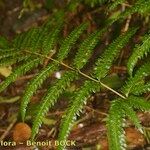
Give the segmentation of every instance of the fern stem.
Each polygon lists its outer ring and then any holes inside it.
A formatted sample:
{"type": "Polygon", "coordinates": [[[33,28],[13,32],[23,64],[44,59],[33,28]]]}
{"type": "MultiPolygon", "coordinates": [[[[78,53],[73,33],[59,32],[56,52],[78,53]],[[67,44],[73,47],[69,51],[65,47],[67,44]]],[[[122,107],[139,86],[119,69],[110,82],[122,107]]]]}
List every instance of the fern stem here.
{"type": "Polygon", "coordinates": [[[121,94],[108,86],[105,84],[101,82],[100,83],[101,85],[114,93],[124,99],[126,99],[126,97],[121,94]]]}
{"type": "Polygon", "coordinates": [[[102,86],[111,91],[120,97],[124,99],[126,99],[126,97],[116,91],[105,84],[98,80],[93,78],[92,77],[87,75],[79,70],[78,69],[79,74],[80,74],[89,79],[96,82],[101,84],[102,86]]]}
{"type": "Polygon", "coordinates": [[[124,99],[126,99],[126,97],[113,89],[108,86],[100,81],[94,78],[93,78],[90,76],[82,72],[78,69],[76,69],[66,64],[55,59],[54,58],[43,55],[36,52],[32,52],[27,50],[24,50],[24,52],[36,55],[46,58],[55,62],[73,71],[76,71],[81,75],[91,80],[101,84],[102,86],[111,91],[120,97],[124,99]]]}

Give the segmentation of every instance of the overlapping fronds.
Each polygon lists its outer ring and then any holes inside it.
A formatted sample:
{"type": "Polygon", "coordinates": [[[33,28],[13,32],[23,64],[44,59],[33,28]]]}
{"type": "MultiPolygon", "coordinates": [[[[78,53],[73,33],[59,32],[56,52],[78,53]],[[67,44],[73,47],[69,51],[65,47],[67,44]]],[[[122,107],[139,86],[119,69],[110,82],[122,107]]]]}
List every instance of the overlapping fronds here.
{"type": "Polygon", "coordinates": [[[80,47],[75,57],[73,64],[76,69],[81,69],[87,62],[87,61],[90,57],[92,53],[92,51],[95,47],[100,39],[100,36],[102,36],[102,33],[106,30],[104,29],[105,30],[96,31],[90,35],[89,36],[80,46],[80,47]]]}
{"type": "MultiPolygon", "coordinates": [[[[56,83],[53,88],[53,86],[48,89],[49,92],[46,93],[42,100],[42,102],[38,112],[36,113],[39,115],[37,115],[33,124],[33,138],[34,138],[42,122],[42,120],[45,114],[51,106],[55,105],[54,104],[57,100],[59,96],[63,91],[64,89],[59,88],[60,85],[58,84],[56,88],[56,83]],[[55,89],[58,91],[56,95],[52,98],[51,92],[53,93],[55,89]]],[[[79,57],[79,53],[81,54],[80,57],[81,58],[85,57],[84,58],[84,62],[80,64],[80,66],[75,69],[81,69],[88,60],[92,52],[90,51],[94,48],[98,41],[98,38],[102,32],[94,32],[93,34],[89,35],[89,37],[82,42],[80,46],[76,55],[78,55],[79,57]],[[88,55],[82,52],[85,47],[86,45],[86,48],[88,55]],[[89,44],[90,43],[87,47],[86,43],[87,45],[87,40],[89,44]]],[[[71,81],[75,80],[75,76],[77,79],[78,75],[75,71],[74,75],[70,76],[68,82],[63,82],[57,81],[61,83],[61,87],[62,86],[66,87],[71,81]]],[[[78,61],[76,56],[73,62],[73,65],[77,64],[78,61]]],[[[69,45],[65,45],[65,47],[69,48],[70,47],[69,45]]],[[[73,74],[72,72],[71,70],[71,74],[73,74]]],[[[63,77],[62,79],[59,80],[63,80],[63,77]]],[[[72,42],[73,41],[69,42],[72,43],[72,42]]],[[[61,51],[60,51],[61,53],[63,52],[61,51]]],[[[70,74],[70,72],[67,73],[70,74]]],[[[62,58],[61,56],[60,58],[62,58]]]]}
{"type": "Polygon", "coordinates": [[[129,105],[136,109],[138,109],[144,111],[149,111],[150,109],[150,102],[148,101],[146,101],[146,99],[142,97],[132,96],[130,96],[127,100],[129,101],[127,101],[129,105]]]}
{"type": "Polygon", "coordinates": [[[142,124],[141,126],[140,121],[135,112],[134,109],[136,109],[144,111],[149,111],[150,109],[150,102],[146,101],[145,99],[140,97],[131,96],[126,99],[126,100],[118,98],[120,99],[118,99],[113,101],[111,105],[111,107],[109,111],[109,115],[107,119],[108,136],[109,144],[109,149],[112,150],[119,150],[126,149],[126,147],[124,133],[122,123],[123,125],[123,119],[127,116],[132,122],[138,130],[142,133],[143,133],[142,124]]]}
{"type": "Polygon", "coordinates": [[[119,17],[122,18],[124,18],[135,13],[143,14],[148,13],[150,12],[150,5],[149,7],[150,0],[145,0],[147,1],[143,0],[137,0],[133,6],[127,9],[122,13],[121,13],[119,17]]]}
{"type": "MultiPolygon", "coordinates": [[[[39,70],[34,78],[30,80],[26,87],[22,98],[20,110],[23,122],[25,121],[26,111],[31,98],[42,85],[45,80],[62,66],[66,68],[62,74],[60,79],[55,79],[55,82],[48,86],[47,90],[41,100],[36,111],[36,116],[33,116],[32,136],[32,140],[35,140],[35,137],[42,123],[42,121],[48,110],[52,108],[57,101],[61,94],[63,94],[65,90],[71,86],[71,83],[77,80],[82,76],[84,79],[77,89],[74,92],[69,105],[63,116],[60,126],[60,131],[58,136],[60,141],[67,139],[72,127],[87,101],[93,93],[100,92],[101,89],[106,88],[115,94],[120,97],[112,101],[111,104],[107,120],[109,148],[111,150],[119,150],[126,149],[125,134],[123,128],[125,117],[128,117],[136,127],[142,132],[142,127],[134,109],[145,111],[150,111],[150,103],[143,98],[138,96],[149,91],[150,91],[150,85],[149,81],[150,71],[150,63],[148,59],[150,48],[150,36],[148,33],[143,36],[141,44],[136,45],[128,61],[127,66],[129,77],[124,86],[119,89],[122,93],[117,92],[102,81],[107,80],[111,68],[118,57],[122,48],[125,47],[137,30],[136,26],[132,28],[129,27],[127,32],[121,34],[109,44],[103,52],[101,56],[96,56],[97,60],[93,63],[95,64],[92,70],[89,69],[89,74],[84,73],[84,67],[91,58],[95,48],[100,42],[105,32],[109,33],[109,27],[116,21],[124,20],[129,16],[136,13],[139,14],[144,14],[150,10],[150,0],[137,0],[130,7],[126,7],[123,12],[120,11],[113,19],[113,17],[106,20],[105,26],[92,32],[87,35],[85,31],[84,36],[80,37],[89,25],[89,23],[83,23],[74,29],[64,40],[61,35],[63,28],[66,11],[59,11],[48,20],[45,24],[40,27],[32,28],[25,32],[18,35],[10,42],[0,36],[0,66],[3,66],[15,64],[16,68],[5,80],[0,83],[0,92],[4,90],[9,84],[17,80],[17,78],[40,65],[39,70]],[[139,59],[141,59],[145,56],[147,56],[147,61],[133,73],[133,71],[139,59]],[[65,63],[69,53],[72,48],[77,51],[73,57],[74,52],[70,54],[71,58],[69,64],[65,63]],[[18,61],[20,65],[18,67],[18,61]],[[43,62],[44,64],[42,69],[43,62]]],[[[125,0],[116,0],[111,3],[110,11],[120,4],[124,4],[125,0]]],[[[110,1],[106,0],[91,0],[93,1],[86,1],[93,6],[110,1]]],[[[64,150],[66,146],[59,145],[58,150],[64,150]]]]}
{"type": "Polygon", "coordinates": [[[67,38],[65,38],[59,50],[59,52],[57,56],[57,58],[60,62],[61,61],[66,58],[66,57],[73,45],[77,41],[79,37],[82,33],[87,27],[88,23],[84,23],[82,24],[78,27],[73,30],[67,38]]]}
{"type": "Polygon", "coordinates": [[[104,78],[107,74],[110,68],[111,67],[114,60],[117,59],[117,55],[118,56],[121,49],[126,45],[129,40],[135,33],[137,29],[131,29],[131,30],[124,34],[120,36],[110,44],[106,50],[105,50],[100,59],[98,59],[96,63],[96,67],[94,69],[94,73],[96,78],[99,79],[104,78]]]}
{"type": "Polygon", "coordinates": [[[147,82],[149,83],[138,85],[140,86],[136,86],[131,90],[131,94],[132,93],[136,95],[140,95],[145,93],[150,92],[150,82],[147,82]]]}
{"type": "Polygon", "coordinates": [[[129,78],[122,90],[125,95],[128,96],[130,92],[131,90],[132,92],[132,88],[133,88],[137,87],[136,88],[140,87],[141,83],[143,83],[145,78],[146,77],[150,75],[150,69],[149,65],[150,67],[150,62],[147,62],[143,64],[136,72],[134,76],[129,78]]]}
{"type": "Polygon", "coordinates": [[[132,73],[135,66],[139,58],[140,59],[144,57],[144,56],[148,56],[147,55],[150,51],[150,34],[148,34],[143,37],[142,44],[137,45],[133,51],[133,52],[128,61],[127,65],[129,74],[132,76],[132,73]]]}
{"type": "MultiPolygon", "coordinates": [[[[78,90],[77,90],[72,99],[72,103],[71,103],[69,108],[66,111],[62,119],[62,124],[61,122],[60,128],[59,139],[57,140],[61,141],[66,140],[70,132],[72,125],[73,127],[74,122],[76,119],[77,115],[79,116],[82,111],[83,106],[86,104],[88,98],[91,94],[92,93],[98,91],[100,89],[100,85],[101,84],[90,81],[86,81],[82,87],[78,90]]],[[[59,145],[58,148],[58,150],[62,150],[66,147],[62,145],[59,145]]]]}
{"type": "Polygon", "coordinates": [[[28,58],[30,58],[28,56],[20,55],[12,55],[15,57],[10,56],[0,59],[0,66],[9,66],[19,62],[27,59],[28,58]],[[18,57],[17,59],[15,58],[18,57]]]}
{"type": "MultiPolygon", "coordinates": [[[[82,109],[88,98],[94,91],[94,93],[97,92],[100,88],[100,83],[98,82],[94,84],[94,82],[90,81],[86,81],[84,85],[78,90],[73,98],[72,102],[70,105],[70,106],[65,113],[65,114],[62,121],[60,134],[59,135],[59,140],[66,140],[68,136],[70,130],[73,125],[74,121],[75,121],[77,116],[82,109]]],[[[95,70],[97,71],[95,75],[94,73],[94,77],[98,77],[99,80],[107,75],[107,73],[109,70],[112,64],[113,60],[117,58],[119,50],[126,44],[133,34],[135,34],[136,30],[137,29],[131,29],[130,31],[125,34],[118,37],[104,52],[101,58],[99,58],[96,64],[95,70]],[[104,66],[108,65],[107,66],[107,67],[104,66]]],[[[59,150],[61,150],[65,147],[62,146],[59,146],[59,150]]],[[[80,59],[79,59],[80,61],[82,60],[80,59]]]]}
{"type": "Polygon", "coordinates": [[[14,63],[16,63],[17,59],[16,61],[16,57],[19,57],[18,61],[21,60],[25,59],[24,58],[24,56],[21,58],[22,55],[20,55],[20,52],[15,50],[16,49],[7,49],[5,50],[1,50],[0,53],[0,66],[4,66],[11,65],[14,63]]]}
{"type": "Polygon", "coordinates": [[[57,80],[55,84],[48,89],[47,93],[43,98],[40,106],[38,110],[35,118],[33,123],[32,132],[32,139],[34,139],[42,122],[42,120],[45,114],[49,109],[49,107],[54,105],[55,101],[59,98],[59,96],[66,88],[66,87],[70,85],[71,81],[73,81],[75,79],[76,75],[74,72],[70,71],[69,71],[65,73],[60,80],[57,80]]]}
{"type": "MultiPolygon", "coordinates": [[[[54,62],[51,65],[51,63],[46,66],[33,80],[31,80],[24,93],[25,93],[22,99],[21,107],[20,108],[23,121],[24,120],[27,104],[28,104],[33,94],[37,89],[37,88],[41,86],[45,79],[50,75],[56,70],[58,69],[58,63],[54,62]]],[[[57,55],[57,60],[60,61],[61,61],[66,58],[69,52],[69,51],[73,45],[79,37],[84,30],[86,29],[87,25],[85,22],[84,24],[82,24],[70,33],[70,34],[64,41],[61,46],[59,51],[57,55]]]]}
{"type": "Polygon", "coordinates": [[[124,0],[115,0],[115,1],[111,3],[109,7],[109,11],[110,11],[116,8],[119,4],[122,4],[126,1],[124,0]]]}
{"type": "Polygon", "coordinates": [[[27,87],[25,90],[24,94],[22,98],[20,109],[22,118],[24,121],[25,117],[25,113],[27,108],[28,103],[29,103],[32,96],[36,91],[38,87],[40,87],[45,79],[52,73],[57,69],[57,65],[51,64],[50,64],[45,68],[33,79],[29,82],[29,86],[28,84],[27,87]]]}
{"type": "Polygon", "coordinates": [[[18,77],[24,74],[28,71],[32,69],[33,68],[34,68],[38,65],[39,59],[40,58],[38,58],[33,60],[31,59],[29,60],[22,65],[18,66],[14,72],[12,72],[10,76],[9,76],[1,83],[0,84],[0,92],[4,90],[10,83],[15,81],[18,77]]]}
{"type": "Polygon", "coordinates": [[[8,57],[17,55],[17,54],[20,52],[15,50],[15,49],[11,49],[7,50],[1,50],[0,53],[0,59],[8,57]]]}

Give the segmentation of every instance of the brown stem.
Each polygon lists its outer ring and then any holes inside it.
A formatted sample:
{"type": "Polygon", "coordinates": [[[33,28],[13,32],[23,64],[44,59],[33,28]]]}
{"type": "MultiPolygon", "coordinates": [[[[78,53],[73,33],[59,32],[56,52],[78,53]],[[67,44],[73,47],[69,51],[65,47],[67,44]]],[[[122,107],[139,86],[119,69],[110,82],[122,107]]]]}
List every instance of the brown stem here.
{"type": "Polygon", "coordinates": [[[29,50],[24,50],[24,52],[36,55],[38,55],[38,56],[46,58],[55,62],[71,70],[76,71],[81,75],[93,81],[101,84],[102,86],[111,91],[120,97],[124,99],[126,99],[126,97],[121,94],[108,86],[100,81],[96,79],[95,79],[88,75],[84,73],[77,69],[73,68],[70,66],[69,66],[66,64],[55,59],[54,59],[51,57],[46,56],[35,52],[27,51],[29,50]]]}

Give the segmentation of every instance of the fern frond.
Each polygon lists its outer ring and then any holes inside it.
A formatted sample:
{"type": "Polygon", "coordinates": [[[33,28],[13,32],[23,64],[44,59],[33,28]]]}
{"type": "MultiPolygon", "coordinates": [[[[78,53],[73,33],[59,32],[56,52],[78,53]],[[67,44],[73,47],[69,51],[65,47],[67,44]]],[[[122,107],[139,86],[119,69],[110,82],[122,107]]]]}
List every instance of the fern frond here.
{"type": "Polygon", "coordinates": [[[88,38],[84,40],[81,44],[73,62],[73,64],[76,69],[80,69],[86,64],[88,59],[90,58],[91,54],[91,52],[95,47],[100,39],[100,35],[101,37],[103,33],[106,29],[103,29],[99,31],[96,31],[88,36],[88,38]]]}
{"type": "Polygon", "coordinates": [[[130,91],[132,91],[132,87],[133,89],[134,87],[139,85],[139,83],[140,85],[142,81],[143,83],[144,78],[150,75],[150,69],[149,65],[150,67],[150,62],[147,62],[145,63],[139,68],[135,74],[135,76],[134,77],[130,77],[123,88],[122,89],[123,93],[127,96],[129,95],[130,91]]]}
{"type": "Polygon", "coordinates": [[[43,27],[41,27],[44,32],[45,33],[47,33],[52,30],[50,29],[55,26],[57,23],[58,25],[60,21],[61,24],[64,20],[65,12],[62,10],[58,10],[55,12],[51,14],[53,15],[50,15],[48,19],[46,21],[42,26],[43,27]]]}
{"type": "Polygon", "coordinates": [[[0,36],[0,48],[5,49],[9,48],[10,45],[8,41],[5,37],[0,36]]]}
{"type": "Polygon", "coordinates": [[[22,42],[25,37],[25,36],[27,33],[28,32],[24,32],[20,34],[17,34],[15,38],[12,40],[12,44],[13,48],[18,49],[20,49],[21,45],[22,42]]]}
{"type": "Polygon", "coordinates": [[[127,100],[127,102],[131,107],[132,105],[132,108],[138,109],[144,111],[150,111],[150,102],[145,99],[145,98],[133,96],[129,96],[127,100]]]}
{"type": "Polygon", "coordinates": [[[135,4],[131,7],[127,9],[122,13],[120,14],[119,18],[126,18],[126,17],[135,13],[143,14],[147,12],[150,12],[150,5],[149,7],[150,0],[145,0],[147,1],[143,0],[137,0],[135,4]]]}
{"type": "Polygon", "coordinates": [[[73,45],[74,43],[75,45],[75,43],[79,37],[87,27],[88,25],[88,23],[84,23],[82,24],[78,27],[73,30],[67,38],[66,37],[62,44],[59,50],[59,52],[57,56],[57,58],[60,62],[61,61],[65,58],[66,58],[66,57],[70,50],[73,45]]]}
{"type": "MultiPolygon", "coordinates": [[[[37,32],[36,32],[36,36],[34,36],[34,39],[31,42],[30,48],[32,52],[35,52],[36,51],[36,52],[40,52],[40,48],[41,48],[41,39],[43,39],[43,37],[41,35],[42,34],[42,29],[40,28],[37,30],[37,32]]],[[[29,38],[30,38],[30,37],[29,38]]],[[[31,39],[30,40],[31,40],[31,39]]]]}
{"type": "Polygon", "coordinates": [[[43,97],[42,102],[39,108],[35,119],[34,120],[32,130],[32,140],[34,139],[42,122],[42,120],[45,114],[49,109],[49,107],[54,105],[55,101],[57,100],[59,96],[70,84],[76,77],[78,75],[73,71],[69,71],[65,73],[62,77],[62,78],[57,80],[55,84],[48,89],[47,94],[43,97]]]}
{"type": "MultiPolygon", "coordinates": [[[[54,70],[58,69],[58,64],[54,63],[53,63],[51,64],[50,64],[45,68],[32,80],[31,80],[24,93],[25,93],[22,99],[20,110],[21,110],[22,119],[24,120],[25,116],[26,108],[33,94],[37,89],[37,88],[41,86],[44,81],[48,76],[54,72],[54,70]]],[[[64,41],[61,46],[59,51],[57,55],[57,60],[60,61],[61,61],[66,58],[73,44],[75,44],[75,43],[83,31],[86,29],[87,25],[88,24],[81,24],[80,26],[73,30],[70,34],[64,41]]],[[[53,41],[53,37],[52,35],[52,40],[50,41],[53,41]]],[[[53,45],[53,42],[50,43],[53,45]]]]}
{"type": "Polygon", "coordinates": [[[112,65],[113,61],[117,59],[118,56],[121,49],[126,45],[130,38],[134,35],[137,30],[138,29],[130,29],[129,31],[122,35],[121,35],[108,46],[102,55],[101,58],[99,58],[96,62],[96,67],[94,69],[94,74],[97,79],[99,79],[104,78],[107,74],[109,70],[112,65]]]}
{"type": "Polygon", "coordinates": [[[150,51],[150,34],[148,34],[144,36],[142,42],[142,44],[137,45],[133,51],[133,52],[128,61],[127,65],[128,71],[130,75],[131,77],[132,75],[132,73],[135,66],[138,60],[139,59],[143,58],[146,54],[147,57],[147,55],[150,51]]]}
{"type": "MultiPolygon", "coordinates": [[[[97,91],[100,87],[100,84],[98,83],[94,83],[90,81],[86,81],[84,85],[78,90],[74,97],[74,99],[71,104],[71,105],[66,112],[67,115],[63,118],[61,126],[62,127],[60,132],[60,136],[59,140],[66,140],[66,139],[73,124],[76,118],[76,115],[82,110],[80,109],[84,107],[83,106],[87,99],[87,97],[91,95],[91,93],[95,91],[95,87],[97,87],[97,91]],[[92,84],[96,86],[89,85],[92,84]],[[67,117],[69,116],[70,118],[67,117]]],[[[127,35],[122,37],[122,35],[117,41],[117,44],[116,44],[116,41],[114,46],[113,44],[113,46],[115,50],[115,46],[118,45],[118,49],[122,47],[128,40],[136,31],[136,29],[132,29],[127,35]],[[120,45],[118,44],[119,41],[120,43],[120,45]]],[[[107,61],[108,57],[102,57],[101,60],[103,62],[107,61]]],[[[106,73],[109,69],[109,67],[105,68],[104,68],[101,70],[105,69],[106,73]]],[[[113,53],[111,57],[113,60],[113,58],[115,54],[113,53]]],[[[107,56],[109,56],[107,51],[107,53],[105,53],[104,56],[107,54],[107,56]]],[[[60,150],[64,148],[60,146],[60,150]]],[[[112,47],[108,50],[110,51],[112,47]]],[[[81,62],[81,59],[78,60],[81,62]]],[[[101,71],[98,73],[101,74],[101,71]]],[[[82,56],[82,58],[86,58],[84,57],[82,56]]],[[[82,50],[81,52],[83,53],[82,50]]],[[[81,54],[80,55],[81,57],[81,54]]],[[[110,65],[111,67],[111,64],[110,65]]]]}
{"type": "MultiPolygon", "coordinates": [[[[51,37],[51,35],[55,35],[54,31],[57,29],[59,29],[59,23],[56,23],[57,22],[56,20],[55,25],[54,24],[54,19],[56,18],[51,17],[42,25],[43,26],[39,28],[41,29],[40,37],[39,41],[41,41],[38,43],[41,43],[41,47],[43,47],[44,44],[43,44],[45,40],[48,41],[48,37],[51,39],[50,35],[51,37]],[[57,26],[55,27],[53,26],[57,26]],[[51,33],[52,32],[54,33],[51,33]]],[[[62,22],[61,20],[60,26],[61,28],[62,24],[63,20],[62,22]]]]}
{"type": "MultiPolygon", "coordinates": [[[[45,25],[40,28],[32,28],[26,32],[23,33],[19,35],[13,40],[13,44],[14,48],[21,49],[25,49],[29,50],[29,49],[34,52],[35,51],[42,49],[42,45],[45,45],[44,46],[44,48],[46,48],[46,43],[47,44],[49,44],[48,41],[53,39],[53,41],[54,43],[54,38],[56,41],[56,37],[58,34],[59,30],[62,25],[64,17],[63,18],[64,12],[62,11],[60,11],[56,13],[55,16],[56,18],[57,16],[58,20],[54,19],[54,18],[46,23],[45,25]],[[52,27],[52,23],[55,21],[53,20],[57,21],[55,23],[56,28],[54,28],[50,33],[50,31],[52,27]],[[42,44],[43,42],[44,41],[45,44],[43,44],[42,44]],[[53,38],[52,37],[53,35],[53,38]]],[[[44,49],[45,50],[49,50],[49,47],[47,45],[47,47],[48,49],[44,49]]],[[[48,45],[50,46],[52,44],[48,45]]],[[[46,54],[46,51],[45,52],[46,54]]]]}
{"type": "Polygon", "coordinates": [[[124,0],[115,0],[115,1],[111,3],[109,7],[108,6],[109,11],[111,11],[117,7],[118,5],[123,3],[124,2],[126,1],[124,0]]]}
{"type": "MultiPolygon", "coordinates": [[[[99,90],[100,89],[100,85],[99,84],[92,81],[85,81],[85,84],[77,91],[76,92],[72,99],[72,102],[70,106],[66,111],[63,117],[61,122],[59,136],[58,140],[61,141],[66,140],[73,124],[76,119],[76,116],[81,112],[83,107],[86,102],[87,99],[91,94],[92,93],[99,90]]],[[[59,145],[58,148],[58,150],[62,150],[66,147],[65,146],[59,145]]]]}
{"type": "Polygon", "coordinates": [[[19,49],[23,49],[21,50],[25,49],[28,49],[33,51],[34,44],[35,46],[37,43],[38,38],[40,34],[40,29],[38,28],[32,28],[28,31],[27,32],[24,37],[23,41],[21,41],[19,49]]]}
{"type": "Polygon", "coordinates": [[[11,50],[0,50],[0,59],[5,58],[10,56],[14,56],[13,57],[18,54],[20,53],[20,52],[13,49],[9,49],[11,50]]]}
{"type": "Polygon", "coordinates": [[[121,101],[123,100],[119,99],[114,100],[111,104],[110,110],[109,111],[109,115],[107,119],[107,128],[108,138],[109,146],[109,150],[125,150],[126,146],[125,139],[125,134],[123,130],[123,119],[125,115],[123,109],[121,107],[121,101]]]}
{"type": "Polygon", "coordinates": [[[0,92],[2,92],[10,83],[15,81],[17,78],[18,77],[24,74],[28,71],[32,69],[32,68],[37,66],[39,62],[39,59],[33,59],[35,60],[31,60],[16,68],[17,69],[13,71],[10,75],[10,76],[7,77],[0,85],[0,92]]]}
{"type": "Polygon", "coordinates": [[[41,29],[41,34],[38,41],[39,41],[39,45],[43,48],[41,48],[44,55],[46,55],[53,51],[54,42],[55,44],[58,38],[58,36],[61,30],[64,23],[64,15],[65,15],[63,11],[59,11],[55,13],[54,13],[53,17],[47,21],[47,23],[42,26],[41,29]],[[53,27],[55,28],[53,29],[52,29],[53,27]],[[53,26],[57,26],[55,27],[53,26]],[[41,46],[40,44],[41,42],[41,46]]]}
{"type": "Polygon", "coordinates": [[[147,83],[143,85],[144,84],[137,86],[136,86],[131,90],[131,94],[132,93],[136,95],[140,95],[144,93],[150,92],[150,82],[147,83]]]}
{"type": "Polygon", "coordinates": [[[29,56],[15,55],[14,56],[14,57],[11,57],[11,56],[0,59],[0,66],[10,66],[16,63],[27,59],[28,57],[29,56]],[[15,56],[16,56],[17,57],[15,57],[15,56]]]}
{"type": "Polygon", "coordinates": [[[128,102],[124,101],[122,101],[121,106],[123,110],[124,108],[125,114],[132,122],[138,130],[142,133],[143,133],[142,128],[142,124],[141,126],[140,121],[137,115],[133,109],[132,106],[130,106],[128,102]]]}
{"type": "Polygon", "coordinates": [[[59,25],[46,36],[43,42],[42,47],[43,54],[46,55],[50,53],[51,52],[52,53],[54,51],[53,48],[58,38],[58,35],[60,32],[62,25],[59,24],[59,25]]]}
{"type": "Polygon", "coordinates": [[[22,98],[20,109],[21,114],[22,118],[23,122],[25,118],[26,109],[29,102],[32,96],[38,88],[39,87],[41,86],[45,79],[57,69],[57,65],[53,64],[50,64],[45,68],[32,80],[31,80],[27,86],[27,88],[25,90],[24,94],[22,98]]]}
{"type": "MultiPolygon", "coordinates": [[[[50,102],[51,98],[52,95],[48,94],[51,92],[47,92],[49,93],[45,95],[47,96],[44,96],[42,106],[40,107],[43,111],[43,109],[47,110],[46,107],[49,106],[49,107],[54,104],[54,103],[57,99],[57,97],[53,97],[56,99],[54,99],[51,101],[50,102]],[[45,105],[45,103],[49,103],[49,105],[45,105]]],[[[95,42],[96,44],[95,39],[96,39],[98,35],[95,36],[93,38],[93,36],[89,38],[88,39],[90,39],[90,43],[91,42],[88,47],[91,47],[87,50],[89,50],[88,54],[89,56],[92,49],[93,47],[94,49],[95,42]]],[[[42,118],[36,119],[39,121],[36,121],[34,127],[35,125],[35,130],[33,131],[37,131],[39,127],[42,122],[42,120],[43,116],[40,117],[42,118]]],[[[84,24],[80,26],[80,31],[78,27],[78,31],[82,32],[81,31],[82,28],[82,30],[88,25],[84,24]]],[[[69,43],[72,44],[73,44],[75,39],[74,39],[75,37],[71,39],[69,43]]],[[[62,53],[63,54],[59,55],[61,57],[57,57],[61,59],[63,55],[67,53],[62,53]]],[[[83,47],[81,46],[82,47],[78,49],[77,55],[81,49],[82,50],[83,47]]],[[[68,49],[70,49],[70,45],[66,46],[66,45],[64,46],[68,49]]],[[[83,66],[80,65],[80,70],[83,66]]],[[[70,79],[72,78],[69,79],[73,81],[74,79],[75,78],[70,79]]],[[[73,62],[75,62],[76,58],[76,56],[74,60],[73,62]]],[[[41,115],[41,113],[39,110],[39,115],[41,115]]],[[[84,42],[88,40],[86,39],[86,40],[82,43],[86,43],[84,42]]],[[[62,47],[63,49],[60,51],[63,52],[61,51],[65,48],[63,47],[62,47]]],[[[35,135],[37,133],[34,133],[34,137],[35,135]]],[[[89,57],[87,57],[86,62],[88,58],[89,57]]],[[[78,77],[77,73],[76,76],[77,77],[78,77]]],[[[43,115],[47,112],[46,110],[45,113],[43,115]]],[[[86,63],[85,61],[84,63],[86,63]]],[[[53,90],[52,88],[51,90],[53,90]]],[[[79,35],[79,32],[78,33],[79,35]]],[[[72,35],[71,36],[72,38],[72,35]]]]}
{"type": "Polygon", "coordinates": [[[139,6],[140,4],[139,9],[137,6],[137,12],[143,15],[143,14],[148,13],[146,14],[150,13],[150,5],[149,7],[150,0],[144,1],[146,0],[138,0],[137,4],[139,1],[139,6]]]}
{"type": "Polygon", "coordinates": [[[150,102],[146,101],[145,99],[140,97],[131,96],[126,99],[127,100],[120,99],[120,98],[112,102],[111,106],[107,120],[108,135],[109,145],[110,150],[116,150],[116,149],[120,150],[125,149],[124,143],[125,145],[125,138],[123,133],[123,129],[122,122],[123,124],[123,119],[125,116],[129,116],[128,117],[138,129],[142,134],[143,132],[142,126],[140,123],[139,119],[136,114],[134,110],[132,109],[139,109],[145,111],[149,111],[150,109],[150,102]],[[123,140],[123,144],[122,142],[123,140]]]}
{"type": "Polygon", "coordinates": [[[17,35],[13,41],[12,40],[13,46],[14,48],[19,49],[25,49],[30,47],[31,39],[33,40],[36,36],[37,32],[39,32],[38,28],[33,28],[23,33],[17,35]]]}

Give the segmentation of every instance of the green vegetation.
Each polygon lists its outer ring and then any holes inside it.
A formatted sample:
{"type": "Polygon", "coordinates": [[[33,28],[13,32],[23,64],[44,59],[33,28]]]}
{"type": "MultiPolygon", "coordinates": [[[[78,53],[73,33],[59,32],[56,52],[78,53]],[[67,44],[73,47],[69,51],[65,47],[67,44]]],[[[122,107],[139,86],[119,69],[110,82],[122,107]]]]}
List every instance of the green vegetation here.
{"type": "MultiPolygon", "coordinates": [[[[23,75],[44,63],[47,58],[49,60],[48,64],[38,72],[38,73],[34,78],[30,80],[24,91],[21,102],[20,111],[23,122],[25,120],[27,108],[31,98],[42,85],[45,80],[62,66],[67,69],[60,79],[58,79],[49,86],[42,99],[33,122],[32,131],[32,140],[34,140],[42,123],[42,121],[49,109],[52,108],[57,101],[60,95],[65,92],[66,88],[70,87],[72,82],[84,77],[85,80],[79,88],[74,92],[69,105],[64,114],[60,126],[60,131],[58,136],[58,140],[66,140],[76,120],[90,96],[94,93],[101,91],[101,88],[106,88],[116,94],[115,100],[112,100],[111,105],[107,119],[108,137],[110,150],[121,150],[126,149],[126,144],[123,126],[124,119],[128,117],[139,131],[143,133],[142,127],[136,114],[135,110],[150,111],[150,102],[144,98],[143,94],[150,91],[150,82],[148,78],[150,75],[150,62],[148,58],[150,50],[150,35],[148,30],[143,35],[140,41],[140,43],[135,45],[127,62],[128,79],[125,81],[123,86],[117,91],[111,88],[102,82],[109,77],[109,72],[114,63],[122,50],[133,38],[142,26],[138,26],[129,27],[126,32],[121,33],[106,47],[101,55],[96,59],[90,74],[83,73],[82,68],[87,64],[93,53],[97,45],[100,45],[101,40],[110,27],[125,20],[130,16],[136,14],[144,18],[145,15],[150,13],[150,0],[137,0],[129,7],[115,16],[109,15],[104,22],[102,27],[87,35],[87,29],[89,25],[88,21],[83,23],[73,29],[66,38],[62,38],[62,32],[65,21],[66,10],[62,10],[55,12],[53,16],[47,20],[45,24],[40,27],[32,28],[26,32],[17,35],[13,40],[8,42],[5,38],[1,37],[0,40],[0,66],[6,66],[19,63],[14,70],[0,85],[0,90],[1,92],[19,77],[23,75]],[[77,51],[71,64],[66,64],[62,61],[67,58],[69,53],[72,49],[76,49],[77,51]],[[56,55],[53,55],[55,45],[59,45],[59,49],[56,50],[56,55]],[[147,58],[147,61],[143,63],[142,58],[147,58]],[[137,65],[140,59],[142,64],[141,66],[137,65]]],[[[107,5],[108,12],[115,11],[116,7],[121,4],[126,3],[125,0],[117,0],[114,2],[110,2],[106,0],[95,0],[89,1],[81,1],[81,3],[89,4],[93,7],[99,5],[107,5]]],[[[64,150],[65,146],[59,146],[57,150],[64,150]]],[[[75,2],[80,3],[80,0],[75,2]]]]}

